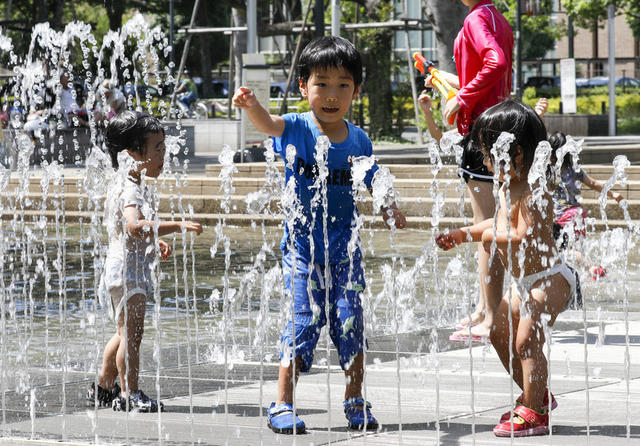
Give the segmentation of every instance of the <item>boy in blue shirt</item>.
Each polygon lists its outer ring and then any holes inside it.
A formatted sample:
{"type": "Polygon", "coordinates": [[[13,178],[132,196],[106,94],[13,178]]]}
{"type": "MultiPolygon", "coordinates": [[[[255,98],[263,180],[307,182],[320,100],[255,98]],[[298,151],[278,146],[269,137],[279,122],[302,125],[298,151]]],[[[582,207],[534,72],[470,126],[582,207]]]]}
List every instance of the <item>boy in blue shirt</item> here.
{"type": "MultiPolygon", "coordinates": [[[[360,250],[356,249],[351,264],[347,249],[357,209],[352,190],[350,163],[352,157],[372,156],[372,144],[363,130],[345,121],[343,117],[358,94],[362,80],[362,64],[359,52],[349,41],[339,37],[322,37],[308,44],[300,57],[298,68],[300,92],[309,102],[311,111],[303,114],[291,113],[281,117],[272,115],[260,105],[250,88],[240,87],[233,96],[233,105],[244,110],[257,130],[274,137],[274,148],[285,160],[287,145],[296,146],[293,169],[285,168],[286,181],[293,175],[296,181],[296,192],[302,208],[303,217],[294,222],[292,235],[287,224],[281,245],[285,287],[294,299],[294,328],[290,320],[282,334],[277,400],[271,404],[268,413],[268,426],[277,433],[305,432],[305,423],[293,413],[293,390],[300,371],[305,372],[310,369],[321,328],[327,321],[325,306],[326,287],[329,288],[329,318],[330,335],[339,355],[346,379],[344,408],[349,427],[355,429],[377,429],[378,423],[369,410],[370,404],[362,399],[364,328],[360,297],[365,285],[360,250]],[[322,206],[312,206],[314,178],[319,170],[315,163],[316,143],[321,135],[327,136],[331,142],[327,157],[327,210],[328,266],[325,261],[322,206]],[[320,315],[313,315],[310,297],[320,309],[320,315]],[[311,297],[306,286],[308,279],[312,284],[311,297]],[[295,362],[289,357],[295,344],[295,362]],[[296,270],[294,282],[292,276],[293,264],[296,270]],[[313,240],[313,253],[311,249],[310,236],[313,240]]],[[[393,203],[389,209],[383,209],[383,215],[390,215],[399,229],[406,227],[406,219],[393,203]]],[[[369,188],[378,166],[374,164],[364,179],[369,188]]]]}

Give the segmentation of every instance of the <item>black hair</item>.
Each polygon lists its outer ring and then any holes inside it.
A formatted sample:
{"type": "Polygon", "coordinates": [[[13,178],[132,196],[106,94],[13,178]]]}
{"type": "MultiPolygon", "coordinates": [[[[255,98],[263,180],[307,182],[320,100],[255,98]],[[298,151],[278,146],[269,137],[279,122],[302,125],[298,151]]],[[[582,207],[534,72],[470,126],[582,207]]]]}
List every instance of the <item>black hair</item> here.
{"type": "Polygon", "coordinates": [[[506,100],[488,109],[476,120],[471,131],[471,143],[474,150],[480,150],[485,156],[489,156],[492,147],[502,132],[508,132],[514,135],[515,139],[510,145],[509,152],[512,164],[516,170],[522,166],[516,166],[515,159],[518,147],[522,149],[523,157],[523,173],[527,173],[533,163],[535,152],[540,142],[547,140],[547,133],[544,124],[533,108],[521,102],[513,100],[506,100]]]}
{"type": "Polygon", "coordinates": [[[109,121],[105,131],[105,144],[108,150],[114,169],[118,168],[117,158],[119,153],[126,149],[136,152],[142,152],[148,134],[165,133],[160,121],[154,117],[144,113],[127,110],[117,115],[109,121]]]}
{"type": "Polygon", "coordinates": [[[351,74],[356,87],[360,86],[362,82],[362,62],[360,53],[351,42],[341,37],[335,36],[326,36],[311,41],[303,50],[298,63],[298,77],[306,84],[313,70],[322,69],[326,69],[330,67],[341,67],[351,74]]]}
{"type": "MultiPolygon", "coordinates": [[[[557,155],[560,148],[566,144],[566,135],[562,132],[555,132],[549,136],[548,141],[552,149],[551,161],[554,165],[557,161],[557,155]]],[[[570,153],[566,153],[563,159],[561,169],[564,170],[572,166],[573,161],[570,153]]]]}
{"type": "Polygon", "coordinates": [[[562,132],[555,132],[549,136],[548,141],[551,147],[554,151],[558,149],[566,144],[566,135],[562,132]]]}

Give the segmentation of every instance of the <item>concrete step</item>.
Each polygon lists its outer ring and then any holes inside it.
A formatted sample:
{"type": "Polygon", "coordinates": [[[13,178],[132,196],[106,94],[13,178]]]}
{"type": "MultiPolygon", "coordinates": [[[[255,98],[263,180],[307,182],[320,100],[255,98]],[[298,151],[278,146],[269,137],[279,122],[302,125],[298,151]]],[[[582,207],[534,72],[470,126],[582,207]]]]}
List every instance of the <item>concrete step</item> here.
{"type": "MultiPolygon", "coordinates": [[[[421,197],[426,198],[431,196],[432,188],[436,186],[439,193],[444,193],[446,198],[456,198],[462,195],[469,199],[468,188],[463,185],[459,179],[447,178],[440,179],[426,178],[396,178],[394,185],[400,197],[421,197]]],[[[222,180],[216,177],[202,177],[191,177],[177,185],[175,179],[165,179],[160,181],[158,186],[161,193],[180,195],[220,195],[224,192],[221,190],[222,180]]],[[[265,181],[263,177],[233,177],[234,195],[246,195],[261,189],[265,181]]],[[[640,200],[640,180],[628,181],[625,187],[617,185],[612,189],[622,194],[626,200],[640,200]]],[[[81,178],[66,178],[64,186],[64,190],[66,194],[79,192],[83,190],[81,178]]],[[[581,196],[585,199],[599,198],[600,193],[583,185],[581,196]]],[[[42,187],[39,181],[30,181],[29,186],[29,193],[42,193],[42,187]]],[[[20,186],[17,178],[12,178],[7,191],[12,192],[20,186]]],[[[61,193],[63,187],[51,185],[48,194],[53,195],[61,193]]]]}
{"type": "MultiPolygon", "coordinates": [[[[426,164],[391,164],[385,165],[397,179],[407,178],[408,179],[429,179],[433,178],[433,166],[426,164]]],[[[264,177],[266,163],[245,163],[236,165],[238,172],[234,174],[234,177],[264,177]]],[[[594,178],[601,181],[605,181],[613,174],[613,166],[605,164],[587,164],[582,166],[587,173],[594,178]]],[[[436,178],[457,178],[457,166],[449,164],[443,166],[437,174],[436,178]]],[[[640,181],[640,166],[634,165],[626,169],[627,176],[629,181],[640,181]]],[[[207,164],[205,174],[209,177],[217,177],[221,170],[221,164],[207,164]]],[[[277,162],[276,164],[282,174],[284,171],[284,162],[277,162]]]]}
{"type": "MultiPolygon", "coordinates": [[[[251,215],[235,213],[225,214],[215,213],[211,214],[203,213],[194,213],[194,219],[200,222],[205,228],[214,226],[223,221],[227,226],[240,227],[248,226],[252,224],[264,224],[268,226],[279,226],[283,224],[282,216],[274,216],[261,214],[251,215]]],[[[30,222],[44,214],[50,224],[54,223],[57,217],[60,222],[63,215],[53,210],[48,210],[43,213],[36,210],[24,210],[24,219],[30,222]]],[[[430,230],[434,228],[430,217],[408,216],[407,221],[407,229],[430,230]]],[[[82,221],[86,223],[92,220],[93,213],[85,211],[69,210],[64,213],[65,222],[72,223],[82,221]]],[[[442,217],[438,223],[438,230],[457,227],[468,223],[468,219],[457,217],[442,217]]],[[[385,225],[380,217],[364,216],[365,228],[386,229],[385,225]]],[[[617,219],[610,219],[607,223],[609,228],[627,227],[626,221],[617,219]]],[[[600,220],[595,221],[595,231],[601,231],[605,229],[604,223],[600,220]]],[[[3,220],[11,220],[16,216],[10,212],[5,212],[0,215],[3,220]]],[[[158,215],[164,220],[171,220],[171,214],[162,212],[158,215]]]]}
{"type": "MultiPolygon", "coordinates": [[[[215,214],[227,212],[223,206],[224,195],[192,195],[182,194],[181,199],[182,208],[187,212],[191,207],[194,213],[201,214],[215,214]]],[[[430,197],[402,197],[398,205],[406,216],[425,217],[431,217],[434,199],[430,197]]],[[[472,217],[471,203],[468,199],[463,201],[458,197],[445,197],[441,204],[441,215],[447,217],[472,217]]],[[[74,192],[64,194],[64,205],[66,210],[72,211],[86,209],[88,200],[86,195],[74,192]]],[[[159,201],[159,212],[169,213],[173,210],[178,213],[178,196],[172,195],[160,194],[159,201]]],[[[246,195],[231,195],[229,199],[229,208],[232,213],[242,214],[247,212],[246,195]]],[[[586,211],[588,216],[599,219],[601,215],[599,199],[583,199],[582,204],[586,211]]],[[[614,201],[609,200],[606,209],[607,219],[624,219],[623,211],[614,201]]],[[[42,194],[36,193],[30,193],[25,196],[31,203],[26,205],[25,209],[37,210],[42,208],[42,194]]],[[[640,200],[628,200],[630,218],[636,220],[640,219],[640,200]]],[[[357,205],[363,215],[373,215],[373,199],[368,197],[357,205]]],[[[45,209],[55,209],[61,207],[61,198],[49,195],[46,201],[45,209]]],[[[272,197],[269,203],[269,211],[274,214],[280,213],[280,202],[279,197],[272,197]]]]}

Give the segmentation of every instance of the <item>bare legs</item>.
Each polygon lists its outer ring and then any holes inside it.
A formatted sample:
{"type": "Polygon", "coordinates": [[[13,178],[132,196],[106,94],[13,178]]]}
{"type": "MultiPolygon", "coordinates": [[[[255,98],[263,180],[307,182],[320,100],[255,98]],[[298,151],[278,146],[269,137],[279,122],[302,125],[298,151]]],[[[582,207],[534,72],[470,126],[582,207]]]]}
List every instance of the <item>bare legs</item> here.
{"type": "MultiPolygon", "coordinates": [[[[293,368],[292,364],[286,367],[280,365],[278,381],[278,393],[276,405],[293,402],[293,391],[295,383],[297,383],[302,362],[300,357],[296,357],[296,372],[295,381],[293,378],[293,368]]],[[[344,399],[362,397],[362,384],[364,372],[364,365],[363,360],[364,356],[361,352],[353,361],[349,369],[344,371],[346,382],[344,399]]]]}
{"type": "Polygon", "coordinates": [[[124,309],[120,314],[117,331],[108,342],[104,349],[102,369],[99,378],[99,386],[108,389],[112,388],[119,374],[123,395],[127,395],[127,388],[132,392],[138,390],[139,351],[144,329],[144,318],[146,307],[146,297],[140,293],[130,297],[127,302],[127,322],[125,331],[124,318],[124,309]]]}
{"type": "Polygon", "coordinates": [[[551,317],[549,325],[553,325],[556,317],[564,308],[570,288],[566,281],[559,273],[549,278],[550,284],[544,291],[533,287],[525,306],[529,317],[523,318],[520,314],[522,301],[515,286],[507,293],[500,303],[495,316],[495,323],[491,333],[491,341],[506,370],[513,370],[513,381],[524,391],[523,405],[541,414],[544,394],[547,384],[547,361],[543,351],[545,340],[541,317],[544,312],[551,317]],[[511,298],[511,313],[513,328],[512,347],[513,357],[510,362],[509,341],[510,337],[509,322],[509,298],[511,298]]]}
{"type": "MultiPolygon", "coordinates": [[[[502,297],[504,273],[504,268],[497,254],[489,266],[489,255],[478,242],[478,277],[480,294],[476,308],[472,315],[472,324],[478,323],[471,330],[472,335],[483,336],[489,336],[494,320],[494,316],[502,297]]],[[[473,213],[473,223],[475,224],[494,217],[495,209],[495,202],[493,198],[493,183],[469,180],[468,185],[473,213]]],[[[468,329],[464,328],[463,332],[468,334],[468,329]]]]}

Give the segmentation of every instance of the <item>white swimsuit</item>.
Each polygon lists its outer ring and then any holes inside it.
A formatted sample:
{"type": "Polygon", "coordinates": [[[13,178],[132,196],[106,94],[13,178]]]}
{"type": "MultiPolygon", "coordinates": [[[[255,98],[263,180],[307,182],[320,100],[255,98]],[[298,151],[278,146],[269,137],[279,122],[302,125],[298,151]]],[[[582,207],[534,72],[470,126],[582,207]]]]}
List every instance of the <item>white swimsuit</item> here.
{"type": "Polygon", "coordinates": [[[576,296],[577,283],[575,273],[562,261],[545,270],[523,277],[516,282],[521,297],[529,294],[534,284],[540,280],[547,278],[559,273],[561,274],[570,286],[570,294],[567,299],[567,305],[565,309],[569,307],[576,296]]]}

